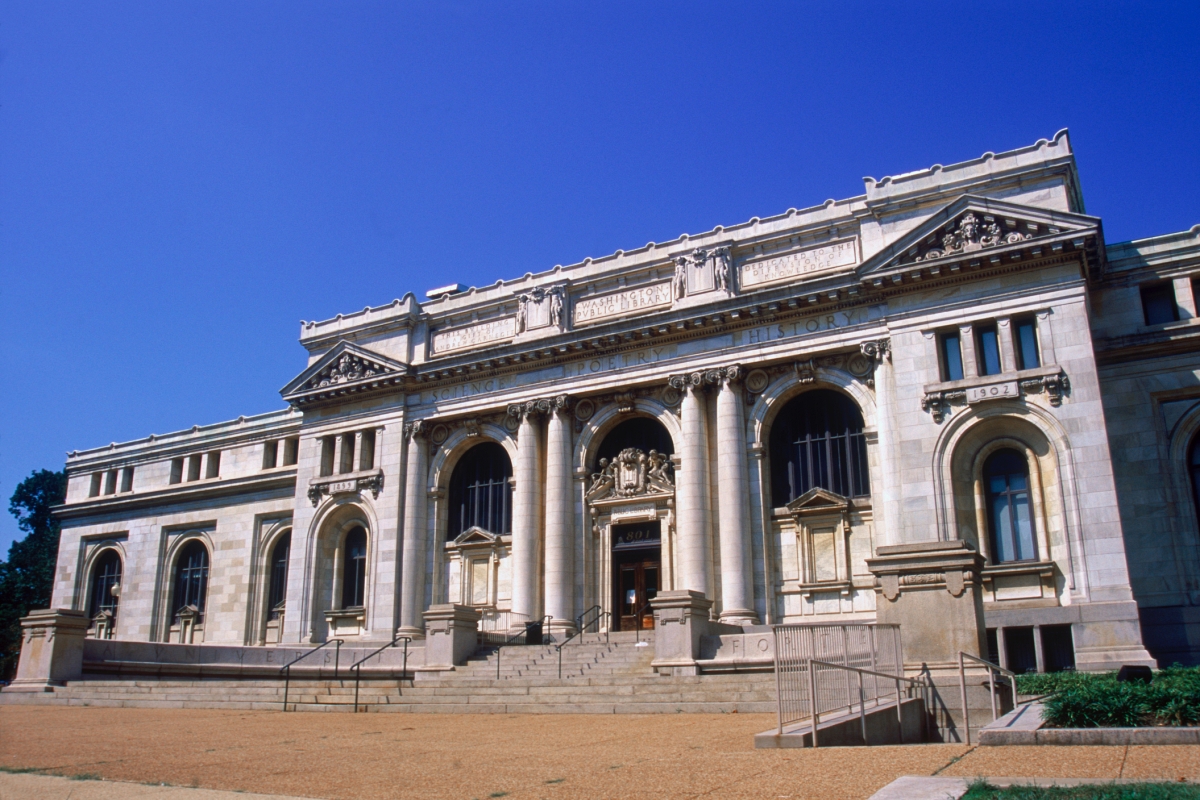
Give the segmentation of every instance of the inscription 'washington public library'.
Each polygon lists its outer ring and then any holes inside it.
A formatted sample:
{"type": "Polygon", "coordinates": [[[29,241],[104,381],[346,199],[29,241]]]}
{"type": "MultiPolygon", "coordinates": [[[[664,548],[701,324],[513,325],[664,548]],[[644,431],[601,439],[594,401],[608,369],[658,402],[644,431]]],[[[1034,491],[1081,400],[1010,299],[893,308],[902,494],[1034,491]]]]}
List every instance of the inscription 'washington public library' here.
{"type": "MultiPolygon", "coordinates": [[[[1200,277],[1200,228],[1115,245],[1104,241],[1100,220],[1086,212],[1066,131],[1047,141],[966,162],[865,182],[864,194],[478,287],[450,287],[420,303],[414,296],[300,328],[301,372],[281,390],[287,409],[71,454],[52,607],[78,614],[109,654],[144,643],[273,647],[412,638],[408,659],[419,665],[443,608],[483,630],[508,633],[540,619],[559,641],[587,618],[614,631],[652,628],[656,597],[683,597],[726,635],[784,622],[883,621],[908,592],[940,592],[948,603],[982,603],[980,650],[1016,671],[1198,661],[1200,653],[1200,528],[1197,521],[1200,326],[1193,276],[1200,277]],[[904,552],[960,553],[968,566],[899,574],[887,564],[904,552]]],[[[950,622],[901,620],[906,649],[920,628],[950,622]]],[[[655,666],[708,668],[699,656],[655,666]]]]}

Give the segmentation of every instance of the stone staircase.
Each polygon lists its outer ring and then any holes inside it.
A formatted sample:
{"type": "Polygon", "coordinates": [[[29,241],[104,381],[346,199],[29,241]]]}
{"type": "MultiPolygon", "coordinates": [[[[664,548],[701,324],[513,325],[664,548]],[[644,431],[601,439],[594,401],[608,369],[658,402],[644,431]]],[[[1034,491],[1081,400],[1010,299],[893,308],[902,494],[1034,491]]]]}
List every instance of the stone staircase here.
{"type": "MultiPolygon", "coordinates": [[[[614,633],[608,638],[593,635],[569,643],[562,650],[562,678],[558,678],[558,653],[553,646],[519,646],[483,649],[453,672],[419,672],[414,680],[364,675],[359,688],[359,711],[379,712],[448,713],[775,713],[775,678],[773,673],[728,673],[690,677],[658,676],[650,666],[654,654],[653,633],[642,633],[640,639],[650,645],[638,647],[633,633],[614,633]]],[[[60,705],[159,708],[205,708],[251,710],[283,710],[284,684],[278,679],[167,679],[96,676],[73,682],[48,694],[0,694],[0,703],[32,703],[60,705]]],[[[334,712],[354,710],[354,680],[298,678],[291,680],[287,701],[288,710],[334,712]]]]}

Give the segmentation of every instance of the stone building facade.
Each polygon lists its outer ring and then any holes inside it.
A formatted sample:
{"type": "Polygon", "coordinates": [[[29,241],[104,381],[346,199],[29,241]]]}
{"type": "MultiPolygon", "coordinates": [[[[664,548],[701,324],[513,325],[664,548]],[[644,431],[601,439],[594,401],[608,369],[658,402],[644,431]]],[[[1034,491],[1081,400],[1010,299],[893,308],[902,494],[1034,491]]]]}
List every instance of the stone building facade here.
{"type": "Polygon", "coordinates": [[[1151,659],[1195,661],[1200,651],[1200,563],[1195,485],[1200,407],[1200,326],[1191,275],[1200,275],[1200,229],[1116,246],[1105,243],[1100,219],[1086,214],[1066,131],[1023,149],[864,183],[865,194],[470,289],[452,287],[420,304],[413,296],[301,327],[308,365],[281,391],[287,410],[70,454],[53,607],[84,611],[97,638],[246,646],[421,637],[428,607],[451,602],[478,609],[484,629],[512,630],[542,618],[557,636],[586,621],[618,629],[654,624],[646,603],[660,590],[693,590],[713,601],[712,618],[731,625],[869,620],[920,574],[880,579],[868,566],[882,546],[961,540],[986,559],[980,583],[991,655],[1015,669],[1104,668],[1151,659]]]}

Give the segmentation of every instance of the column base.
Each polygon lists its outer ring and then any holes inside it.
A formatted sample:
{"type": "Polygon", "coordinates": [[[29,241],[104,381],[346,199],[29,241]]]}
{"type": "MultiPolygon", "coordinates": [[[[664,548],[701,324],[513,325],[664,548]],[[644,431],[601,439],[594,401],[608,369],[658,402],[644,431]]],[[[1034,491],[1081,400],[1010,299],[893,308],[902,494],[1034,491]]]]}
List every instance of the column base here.
{"type": "Polygon", "coordinates": [[[409,636],[413,641],[425,639],[425,629],[413,626],[401,626],[395,630],[394,637],[409,636]]]}
{"type": "Polygon", "coordinates": [[[548,628],[548,632],[552,634],[563,634],[564,638],[573,635],[577,629],[574,620],[564,619],[552,619],[549,623],[548,628]]]}
{"type": "Polygon", "coordinates": [[[758,625],[759,621],[757,615],[753,610],[745,609],[726,609],[721,612],[719,622],[724,624],[744,626],[753,625],[758,625]]]}

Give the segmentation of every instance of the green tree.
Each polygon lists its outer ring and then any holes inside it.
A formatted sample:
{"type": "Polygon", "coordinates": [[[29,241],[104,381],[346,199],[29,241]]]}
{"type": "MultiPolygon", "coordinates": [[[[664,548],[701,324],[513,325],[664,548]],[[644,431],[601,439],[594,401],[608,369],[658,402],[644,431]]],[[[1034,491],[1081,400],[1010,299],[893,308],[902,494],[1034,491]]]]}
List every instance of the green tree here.
{"type": "Polygon", "coordinates": [[[27,536],[11,545],[7,561],[0,562],[0,675],[7,679],[15,673],[21,642],[20,618],[28,614],[30,610],[49,607],[58,548],[60,527],[51,514],[51,508],[65,501],[66,477],[64,471],[37,470],[17,486],[10,500],[9,509],[27,536]]]}

